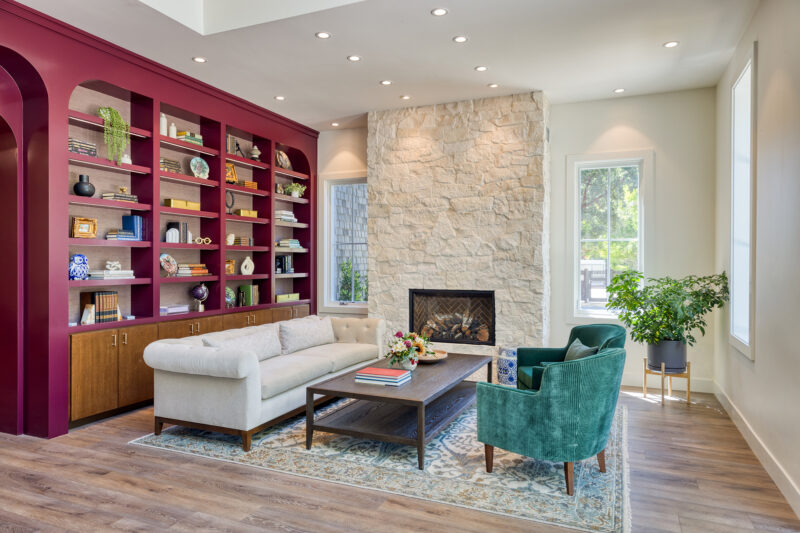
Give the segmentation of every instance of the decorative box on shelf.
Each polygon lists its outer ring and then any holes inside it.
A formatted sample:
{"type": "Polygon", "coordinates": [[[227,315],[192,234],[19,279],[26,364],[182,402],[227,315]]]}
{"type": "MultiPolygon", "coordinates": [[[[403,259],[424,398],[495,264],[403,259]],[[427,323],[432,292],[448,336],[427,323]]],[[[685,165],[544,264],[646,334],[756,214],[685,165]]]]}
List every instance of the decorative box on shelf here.
{"type": "Polygon", "coordinates": [[[168,207],[178,208],[199,211],[201,210],[201,206],[199,202],[168,198],[164,200],[164,205],[168,207]]]}
{"type": "Polygon", "coordinates": [[[259,213],[255,210],[241,209],[236,209],[234,213],[239,216],[257,218],[259,213]]]}
{"type": "Polygon", "coordinates": [[[287,294],[276,294],[276,303],[280,303],[294,301],[299,301],[299,293],[289,293],[287,294]]]}

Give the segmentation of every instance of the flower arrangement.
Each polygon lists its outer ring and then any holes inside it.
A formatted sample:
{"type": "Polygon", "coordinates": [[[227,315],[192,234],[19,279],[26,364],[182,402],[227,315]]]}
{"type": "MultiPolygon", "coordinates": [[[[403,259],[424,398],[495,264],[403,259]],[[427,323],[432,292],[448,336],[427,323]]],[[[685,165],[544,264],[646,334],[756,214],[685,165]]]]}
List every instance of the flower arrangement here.
{"type": "Polygon", "coordinates": [[[389,351],[385,357],[390,358],[390,365],[398,364],[402,365],[407,361],[413,369],[419,361],[420,354],[434,354],[429,339],[412,332],[404,334],[400,331],[395,333],[393,340],[388,343],[389,351]]]}

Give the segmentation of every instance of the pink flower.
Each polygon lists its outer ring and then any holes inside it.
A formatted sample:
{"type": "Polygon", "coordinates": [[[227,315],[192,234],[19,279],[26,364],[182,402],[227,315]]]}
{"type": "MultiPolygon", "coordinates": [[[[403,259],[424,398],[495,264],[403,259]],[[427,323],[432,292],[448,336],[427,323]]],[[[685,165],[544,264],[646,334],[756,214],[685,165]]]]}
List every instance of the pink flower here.
{"type": "Polygon", "coordinates": [[[395,335],[398,338],[402,338],[403,336],[402,332],[401,331],[397,331],[395,335]]]}
{"type": "Polygon", "coordinates": [[[412,344],[410,340],[406,340],[405,343],[406,347],[409,348],[413,345],[412,344]]]}

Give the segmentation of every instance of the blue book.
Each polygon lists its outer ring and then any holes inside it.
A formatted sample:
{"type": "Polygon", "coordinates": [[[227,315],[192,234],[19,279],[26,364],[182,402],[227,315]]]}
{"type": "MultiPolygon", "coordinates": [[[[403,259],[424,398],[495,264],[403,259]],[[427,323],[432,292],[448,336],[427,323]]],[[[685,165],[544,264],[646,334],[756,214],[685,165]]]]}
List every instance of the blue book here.
{"type": "Polygon", "coordinates": [[[122,223],[123,229],[129,231],[133,232],[134,237],[135,238],[131,240],[143,240],[143,220],[141,216],[137,215],[122,215],[122,223]]]}

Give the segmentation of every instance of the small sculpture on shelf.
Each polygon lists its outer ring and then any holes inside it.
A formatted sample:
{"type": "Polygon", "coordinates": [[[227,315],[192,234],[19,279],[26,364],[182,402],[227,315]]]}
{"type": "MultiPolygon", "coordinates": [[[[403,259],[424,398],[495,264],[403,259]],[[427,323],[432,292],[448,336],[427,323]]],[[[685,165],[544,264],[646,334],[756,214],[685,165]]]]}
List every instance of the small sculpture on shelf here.
{"type": "Polygon", "coordinates": [[[89,175],[84,174],[80,174],[78,181],[74,184],[73,189],[74,193],[79,196],[86,197],[92,197],[95,192],[95,186],[89,182],[89,175]]]}
{"type": "Polygon", "coordinates": [[[235,197],[232,191],[226,191],[225,196],[225,205],[227,209],[227,214],[233,214],[233,208],[235,204],[235,197]]]}
{"type": "Polygon", "coordinates": [[[122,269],[121,262],[119,261],[111,260],[107,260],[106,262],[105,269],[109,271],[118,271],[122,269]]]}
{"type": "Polygon", "coordinates": [[[249,275],[253,274],[255,267],[254,263],[248,255],[242,262],[240,268],[241,274],[245,275],[249,275]]]}
{"type": "Polygon", "coordinates": [[[254,144],[250,151],[250,158],[255,161],[260,161],[259,156],[260,158],[261,152],[262,153],[258,147],[254,144]]]}
{"type": "Polygon", "coordinates": [[[69,270],[69,280],[86,280],[88,277],[89,266],[87,257],[83,254],[74,254],[70,257],[69,270]]]}

